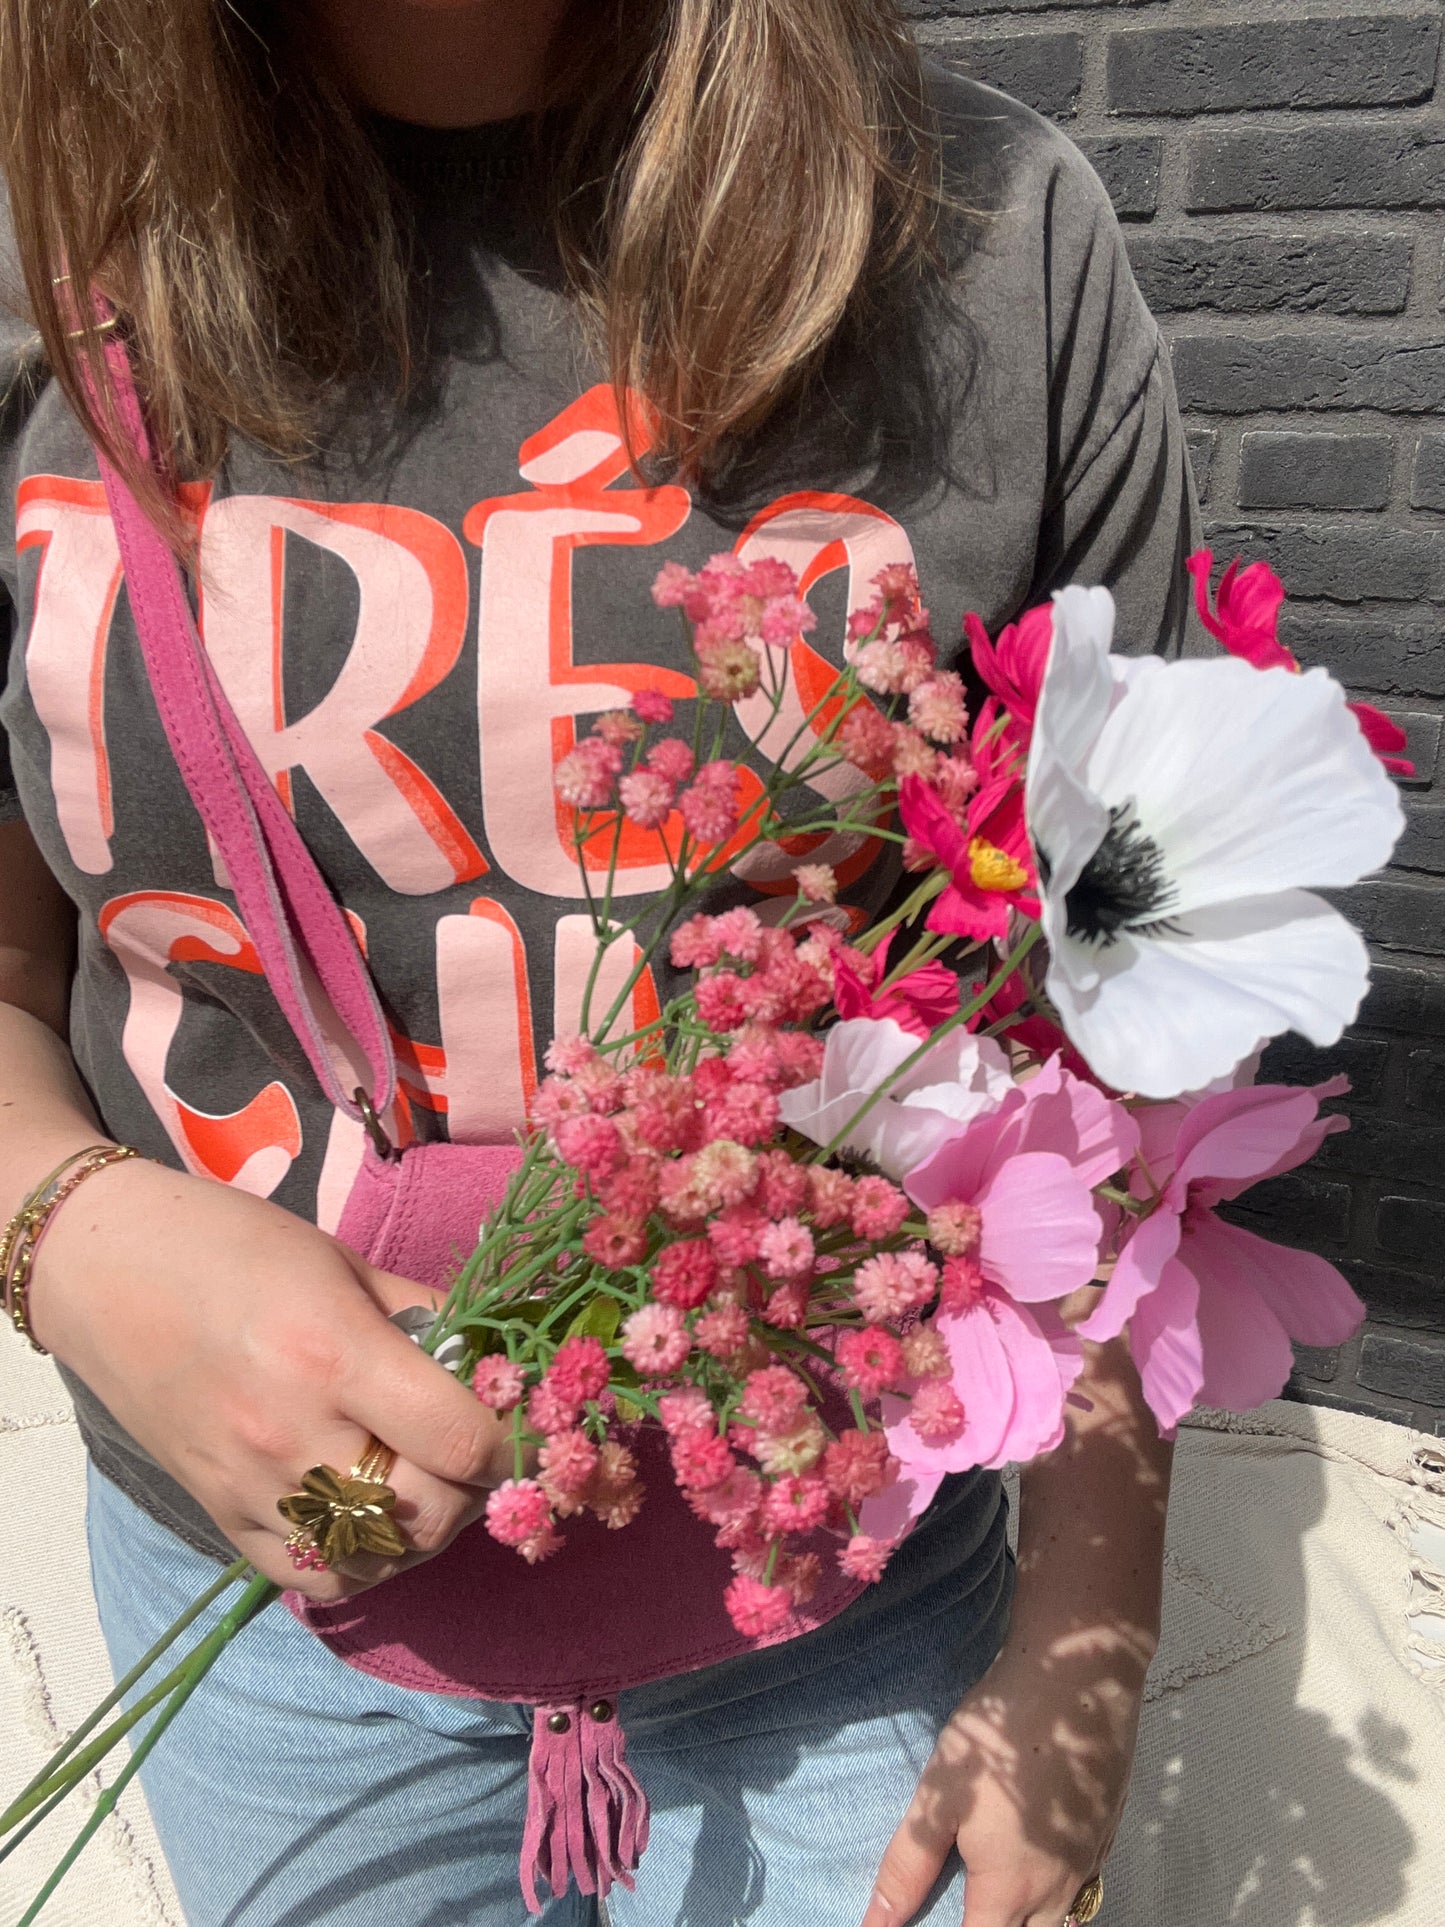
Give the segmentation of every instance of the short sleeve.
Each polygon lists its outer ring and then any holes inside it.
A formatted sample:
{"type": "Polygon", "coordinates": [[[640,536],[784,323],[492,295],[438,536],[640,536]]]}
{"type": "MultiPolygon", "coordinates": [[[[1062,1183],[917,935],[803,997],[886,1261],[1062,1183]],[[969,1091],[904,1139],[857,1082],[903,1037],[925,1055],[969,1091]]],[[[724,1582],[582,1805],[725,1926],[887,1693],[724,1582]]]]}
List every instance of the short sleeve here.
{"type": "Polygon", "coordinates": [[[1137,287],[1118,224],[1102,185],[1077,150],[1066,148],[1054,172],[1045,215],[1049,352],[1049,469],[1032,601],[1072,581],[1105,586],[1118,607],[1117,646],[1132,653],[1177,653],[1191,645],[1187,557],[1201,540],[1199,513],[1166,345],[1137,287]]]}

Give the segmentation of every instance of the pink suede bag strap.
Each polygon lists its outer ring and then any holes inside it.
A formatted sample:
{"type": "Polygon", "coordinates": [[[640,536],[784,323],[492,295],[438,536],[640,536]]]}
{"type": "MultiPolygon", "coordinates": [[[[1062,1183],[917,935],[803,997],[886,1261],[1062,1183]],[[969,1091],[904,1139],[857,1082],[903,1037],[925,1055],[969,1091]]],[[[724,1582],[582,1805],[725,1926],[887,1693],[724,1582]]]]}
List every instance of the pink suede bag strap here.
{"type": "MultiPolygon", "coordinates": [[[[176,558],[103,451],[96,452],[117,537],[130,607],[154,698],[175,760],[222,863],[273,992],[332,1104],[356,1121],[385,1117],[396,1094],[395,1059],[384,1014],[352,931],[233,711],[201,642],[176,558]]],[[[125,346],[112,334],[104,350],[121,425],[139,456],[156,466],[125,346]]]]}

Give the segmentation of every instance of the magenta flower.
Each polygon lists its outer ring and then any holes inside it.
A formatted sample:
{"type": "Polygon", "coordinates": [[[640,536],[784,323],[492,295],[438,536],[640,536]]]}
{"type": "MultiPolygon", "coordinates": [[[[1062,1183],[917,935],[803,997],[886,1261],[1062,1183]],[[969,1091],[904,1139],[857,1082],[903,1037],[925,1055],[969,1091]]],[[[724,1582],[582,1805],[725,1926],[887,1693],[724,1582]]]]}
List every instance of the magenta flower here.
{"type": "Polygon", "coordinates": [[[1366,1310],[1337,1269],[1317,1255],[1282,1247],[1219,1219],[1213,1207],[1309,1160],[1328,1134],[1347,1127],[1346,1118],[1318,1115],[1320,1101],[1348,1088],[1338,1078],[1310,1089],[1266,1085],[1217,1093],[1194,1105],[1172,1104],[1144,1113],[1144,1152],[1134,1191],[1147,1196],[1158,1187],[1159,1204],[1126,1242],[1103,1298],[1079,1331],[1090,1339],[1107,1340],[1127,1328],[1146,1397],[1164,1430],[1174,1427],[1198,1401],[1231,1410],[1251,1410],[1281,1392],[1292,1366],[1291,1341],[1333,1347],[1352,1336],[1366,1310]]]}
{"type": "Polygon", "coordinates": [[[832,952],[834,1002],[840,1018],[892,1018],[903,1030],[923,1040],[957,1012],[960,1000],[958,975],[941,962],[930,963],[904,976],[886,989],[880,989],[886,977],[890,935],[869,955],[842,946],[832,952]]]}
{"type": "Polygon", "coordinates": [[[1016,909],[1029,916],[1038,916],[1039,906],[1020,786],[1011,774],[985,780],[968,801],[962,827],[934,788],[918,776],[905,776],[899,789],[899,815],[910,838],[940,867],[949,872],[950,882],[929,911],[927,927],[980,940],[1001,940],[1007,935],[1011,913],[1016,909]]]}
{"type": "Polygon", "coordinates": [[[964,627],[975,669],[986,685],[1008,710],[1022,748],[1028,745],[1052,638],[1053,606],[1046,604],[1027,611],[1017,623],[1002,630],[996,643],[991,642],[982,620],[973,612],[965,616],[964,627]]]}
{"type": "MultiPolygon", "coordinates": [[[[1209,586],[1213,562],[1212,550],[1202,549],[1189,556],[1187,566],[1194,582],[1196,607],[1202,625],[1231,654],[1250,662],[1256,668],[1284,667],[1298,674],[1300,666],[1296,656],[1278,640],[1278,618],[1286,596],[1282,582],[1266,562],[1257,562],[1241,568],[1241,558],[1236,557],[1225,570],[1211,608],[1209,586]]],[[[1414,763],[1399,754],[1407,745],[1406,733],[1381,711],[1366,702],[1348,704],[1373,752],[1392,775],[1408,777],[1414,774],[1414,763]]]]}

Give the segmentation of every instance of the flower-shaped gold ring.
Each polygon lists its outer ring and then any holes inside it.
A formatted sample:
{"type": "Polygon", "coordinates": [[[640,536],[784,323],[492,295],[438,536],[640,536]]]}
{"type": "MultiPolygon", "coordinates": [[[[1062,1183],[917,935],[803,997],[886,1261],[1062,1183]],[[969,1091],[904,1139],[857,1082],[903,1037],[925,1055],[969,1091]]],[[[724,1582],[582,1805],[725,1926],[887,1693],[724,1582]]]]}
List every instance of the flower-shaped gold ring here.
{"type": "Polygon", "coordinates": [[[311,1468],[302,1476],[301,1489],[278,1500],[278,1512],[294,1528],[286,1543],[297,1569],[323,1570],[362,1552],[390,1558],[400,1557],[408,1548],[392,1515],[397,1495],[387,1481],[395,1461],[395,1452],[374,1439],[347,1475],[324,1463],[311,1468]]]}

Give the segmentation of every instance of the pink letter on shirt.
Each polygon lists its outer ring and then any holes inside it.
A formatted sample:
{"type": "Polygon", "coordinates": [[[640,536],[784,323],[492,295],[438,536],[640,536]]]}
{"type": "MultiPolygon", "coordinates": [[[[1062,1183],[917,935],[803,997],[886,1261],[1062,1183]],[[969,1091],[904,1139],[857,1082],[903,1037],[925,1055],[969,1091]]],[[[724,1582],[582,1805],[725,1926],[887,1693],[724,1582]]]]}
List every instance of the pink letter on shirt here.
{"type": "Polygon", "coordinates": [[[453,1143],[506,1144],[523,1124],[537,1082],[526,955],[520,931],[507,911],[491,900],[479,897],[469,906],[469,915],[440,918],[436,932],[437,989],[445,1068],[448,1133],[453,1143]]]}
{"type": "Polygon", "coordinates": [[[226,1183],[257,1196],[269,1196],[283,1180],[302,1146],[300,1119],[288,1088],[276,1079],[240,1110],[229,1114],[206,1113],[185,1104],[166,1082],[167,1059],[184,1014],[183,988],[166,967],[173,962],[215,962],[258,975],[262,965],[241,924],[226,906],[205,898],[170,892],[139,892],[111,899],[100,914],[99,930],[125,972],[131,1000],[121,1042],[124,1057],[189,1172],[226,1183]]]}
{"type": "Polygon", "coordinates": [[[450,805],[417,764],[380,733],[375,726],[437,686],[457,662],[466,626],[469,593],[461,545],[443,525],[419,511],[394,505],[316,503],[261,496],[234,496],[212,503],[201,529],[202,633],[224,687],[262,762],[289,804],[289,770],[302,766],[364,855],[391,889],[421,896],[484,873],[488,865],[450,805]],[[284,563],[287,531],[337,555],[355,573],[360,610],[346,661],[327,695],[305,716],[288,720],[283,701],[284,563]]]}
{"type": "Polygon", "coordinates": [[[110,846],[113,824],[110,761],[106,741],[103,694],[108,637],[121,575],[119,552],[102,485],[49,475],[26,477],[17,491],[16,551],[38,548],[39,556],[26,658],[26,674],[32,703],[50,738],[51,782],[60,827],[73,863],[87,874],[105,874],[112,866],[110,846]]]}
{"type": "MultiPolygon", "coordinates": [[[[575,717],[623,705],[641,687],[658,687],[678,699],[694,694],[691,678],[639,662],[581,666],[573,661],[572,560],[576,548],[597,544],[656,544],[675,534],[690,514],[690,498],[681,487],[611,489],[628,465],[611,389],[600,384],[583,395],[520,449],[520,473],[533,492],[480,501],[465,516],[464,535],[483,550],[479,619],[478,699],[484,817],[489,851],[510,879],[543,895],[576,899],[581,893],[571,840],[572,813],[560,808],[552,787],[552,768],[575,742],[575,717]]],[[[628,828],[620,854],[617,894],[643,894],[665,887],[671,875],[658,853],[656,834],[628,828]]]]}

